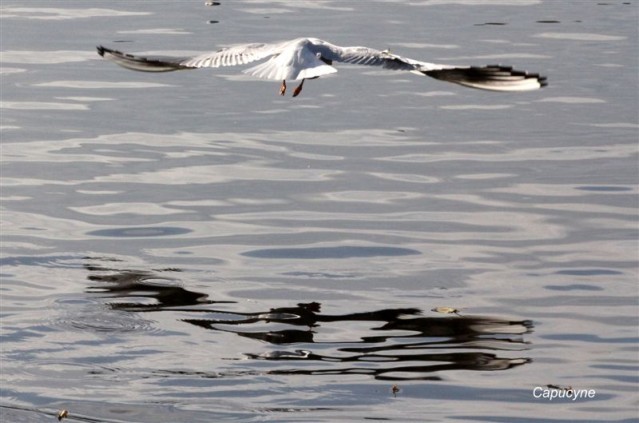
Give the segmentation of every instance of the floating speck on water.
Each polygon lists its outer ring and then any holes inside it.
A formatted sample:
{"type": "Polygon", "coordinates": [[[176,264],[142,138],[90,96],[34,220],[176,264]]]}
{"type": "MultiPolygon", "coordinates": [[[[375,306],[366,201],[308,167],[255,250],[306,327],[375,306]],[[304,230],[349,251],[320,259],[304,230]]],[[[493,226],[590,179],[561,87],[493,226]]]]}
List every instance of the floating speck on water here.
{"type": "Polygon", "coordinates": [[[460,315],[460,310],[452,307],[447,307],[443,306],[445,307],[438,307],[431,309],[431,311],[446,314],[453,314],[460,315]]]}

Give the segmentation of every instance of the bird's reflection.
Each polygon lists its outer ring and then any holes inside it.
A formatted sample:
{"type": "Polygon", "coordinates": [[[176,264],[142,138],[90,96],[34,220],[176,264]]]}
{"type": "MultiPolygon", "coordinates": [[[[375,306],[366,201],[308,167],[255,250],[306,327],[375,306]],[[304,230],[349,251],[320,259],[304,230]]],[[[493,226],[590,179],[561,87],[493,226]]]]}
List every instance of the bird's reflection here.
{"type": "Polygon", "coordinates": [[[172,286],[173,278],[159,277],[149,272],[139,271],[125,271],[120,273],[107,276],[91,276],[90,280],[109,284],[102,286],[93,286],[87,291],[94,293],[104,293],[103,297],[116,299],[119,301],[110,303],[112,308],[133,311],[159,311],[169,308],[182,306],[206,304],[213,304],[206,294],[190,291],[178,285],[172,286]],[[150,303],[143,303],[142,298],[155,300],[150,303]]]}
{"type": "Polygon", "coordinates": [[[167,274],[176,273],[179,269],[166,269],[149,271],[121,270],[96,264],[92,259],[93,264],[85,266],[90,273],[88,279],[93,282],[86,292],[101,295],[112,309],[134,312],[156,312],[181,310],[196,316],[181,321],[212,331],[231,333],[270,345],[269,352],[243,352],[248,359],[276,362],[279,366],[305,362],[300,368],[270,369],[269,374],[300,374],[309,375],[332,374],[369,374],[379,379],[397,380],[416,379],[439,379],[432,373],[450,370],[504,370],[530,362],[528,358],[508,358],[505,353],[526,350],[529,344],[522,338],[533,329],[532,321],[526,320],[510,320],[480,316],[425,317],[419,308],[400,308],[334,315],[321,313],[321,303],[311,302],[249,313],[229,310],[230,301],[214,301],[206,294],[186,289],[178,279],[167,274]],[[348,339],[333,340],[321,340],[321,334],[326,330],[342,331],[348,339]],[[214,309],[215,304],[226,303],[225,309],[214,309]],[[319,368],[309,369],[310,363],[316,363],[319,368]],[[364,328],[351,322],[365,322],[364,328]]]}

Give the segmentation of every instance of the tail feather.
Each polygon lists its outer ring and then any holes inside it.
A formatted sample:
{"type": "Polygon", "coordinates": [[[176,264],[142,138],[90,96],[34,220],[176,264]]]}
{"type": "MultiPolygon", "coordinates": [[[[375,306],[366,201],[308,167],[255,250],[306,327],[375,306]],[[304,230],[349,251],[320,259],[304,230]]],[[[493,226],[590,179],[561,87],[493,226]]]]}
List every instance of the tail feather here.
{"type": "Polygon", "coordinates": [[[183,57],[166,57],[162,56],[150,57],[139,56],[125,53],[102,46],[97,46],[97,51],[99,55],[125,68],[138,71],[149,72],[167,72],[188,69],[194,69],[180,64],[189,58],[183,57]]]}
{"type": "Polygon", "coordinates": [[[476,67],[427,70],[419,72],[425,75],[441,80],[454,83],[473,88],[495,91],[525,91],[538,89],[547,85],[547,78],[538,74],[515,70],[510,66],[492,65],[476,67]]]}

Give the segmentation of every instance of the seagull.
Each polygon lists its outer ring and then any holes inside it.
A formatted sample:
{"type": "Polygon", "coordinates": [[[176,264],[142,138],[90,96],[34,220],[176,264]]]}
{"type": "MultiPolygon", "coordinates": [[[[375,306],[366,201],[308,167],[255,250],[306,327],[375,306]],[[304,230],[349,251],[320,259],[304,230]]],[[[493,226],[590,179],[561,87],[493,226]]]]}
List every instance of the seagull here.
{"type": "Polygon", "coordinates": [[[274,43],[254,43],[231,46],[212,52],[190,57],[144,56],[125,53],[102,46],[97,47],[98,54],[127,69],[146,72],[163,72],[242,65],[269,58],[264,62],[245,70],[244,73],[261,79],[281,81],[279,95],[285,95],[287,88],[286,81],[301,81],[292,93],[294,98],[301,93],[305,80],[314,79],[337,72],[333,65],[335,62],[379,67],[390,70],[409,72],[473,88],[494,91],[526,91],[538,89],[547,85],[546,77],[500,65],[474,66],[459,66],[429,63],[402,57],[385,50],[381,51],[366,47],[341,47],[316,38],[298,38],[292,40],[274,43]]]}

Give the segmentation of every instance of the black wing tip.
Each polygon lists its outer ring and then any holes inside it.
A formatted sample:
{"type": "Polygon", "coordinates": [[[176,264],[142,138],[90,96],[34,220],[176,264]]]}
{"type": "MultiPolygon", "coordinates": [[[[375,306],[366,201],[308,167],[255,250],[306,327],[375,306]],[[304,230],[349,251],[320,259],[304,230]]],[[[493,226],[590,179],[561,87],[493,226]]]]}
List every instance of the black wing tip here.
{"type": "Polygon", "coordinates": [[[99,46],[96,46],[97,51],[100,56],[105,57],[105,54],[108,54],[124,56],[125,54],[120,51],[109,48],[102,45],[97,45],[99,46]]]}
{"type": "MultiPolygon", "coordinates": [[[[518,70],[515,69],[511,66],[506,66],[499,64],[492,64],[484,67],[485,69],[498,72],[509,72],[511,75],[524,77],[526,79],[535,79],[540,83],[540,89],[548,85],[547,77],[538,73],[530,73],[526,71],[518,70]]],[[[480,69],[483,67],[472,67],[480,69]]]]}
{"type": "Polygon", "coordinates": [[[115,54],[119,53],[118,51],[105,47],[102,45],[98,45],[97,47],[96,45],[97,52],[100,56],[104,57],[106,53],[111,54],[115,54]]]}
{"type": "Polygon", "coordinates": [[[482,73],[493,74],[500,72],[506,72],[512,76],[516,76],[521,77],[525,79],[535,79],[539,84],[541,88],[548,86],[547,77],[538,73],[530,73],[526,71],[514,69],[512,66],[506,66],[499,64],[491,64],[486,66],[471,66],[472,70],[482,73]]]}
{"type": "Polygon", "coordinates": [[[539,74],[515,69],[511,66],[506,66],[499,64],[492,64],[485,66],[475,66],[441,69],[425,71],[419,71],[423,74],[437,79],[481,89],[503,91],[510,91],[531,90],[546,87],[548,84],[547,77],[539,74]],[[530,85],[533,80],[538,86],[530,85]],[[523,88],[528,84],[528,88],[523,88]]]}
{"type": "Polygon", "coordinates": [[[540,83],[540,88],[542,88],[548,86],[547,76],[539,76],[538,79],[539,85],[540,83]]]}

